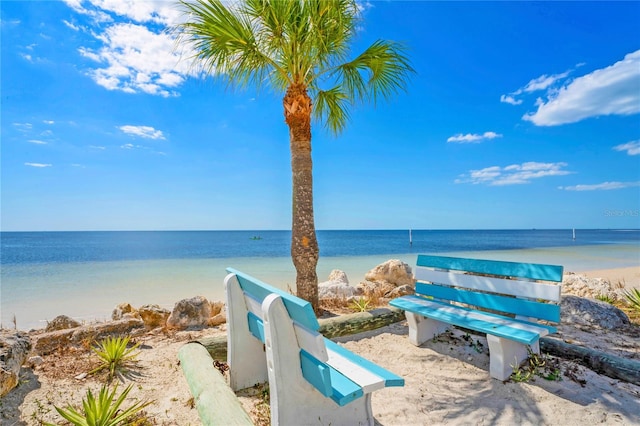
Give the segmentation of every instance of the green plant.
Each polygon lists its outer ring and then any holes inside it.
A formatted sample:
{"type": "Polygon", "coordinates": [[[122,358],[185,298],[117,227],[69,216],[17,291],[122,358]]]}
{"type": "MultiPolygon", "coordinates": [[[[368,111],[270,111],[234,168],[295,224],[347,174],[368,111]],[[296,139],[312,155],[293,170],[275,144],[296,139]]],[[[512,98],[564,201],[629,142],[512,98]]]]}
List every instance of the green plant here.
{"type": "Polygon", "coordinates": [[[366,298],[357,298],[352,301],[350,308],[357,312],[366,312],[369,308],[371,303],[370,299],[366,298]]]}
{"type": "Polygon", "coordinates": [[[614,304],[615,302],[616,301],[607,295],[601,294],[594,297],[597,299],[597,300],[605,302],[609,304],[614,304]]]}
{"type": "MultiPolygon", "coordinates": [[[[66,420],[76,426],[115,426],[125,424],[129,424],[128,420],[130,420],[144,408],[153,402],[151,401],[139,401],[125,410],[120,408],[132,388],[132,384],[128,386],[116,400],[115,396],[117,389],[117,384],[110,391],[107,385],[103,385],[96,399],[89,389],[85,397],[82,402],[83,410],[80,412],[70,405],[63,409],[56,406],[55,408],[60,415],[66,420]]],[[[56,426],[49,423],[47,426],[56,426]]]]}
{"type": "Polygon", "coordinates": [[[139,343],[135,344],[131,348],[127,348],[130,340],[129,336],[116,338],[108,337],[97,344],[99,345],[92,348],[93,352],[100,358],[101,364],[89,373],[93,374],[103,370],[108,370],[108,380],[111,380],[116,374],[127,370],[138,354],[133,352],[138,348],[139,343]]]}
{"type": "Polygon", "coordinates": [[[640,312],[640,290],[636,288],[632,288],[631,290],[625,290],[623,294],[627,300],[633,310],[640,312]]]}
{"type": "Polygon", "coordinates": [[[547,361],[543,355],[535,353],[528,346],[528,358],[525,366],[515,365],[511,365],[513,369],[513,373],[511,379],[516,382],[526,382],[533,379],[535,375],[538,376],[546,380],[555,381],[561,380],[561,373],[560,368],[556,365],[548,365],[547,361]]]}

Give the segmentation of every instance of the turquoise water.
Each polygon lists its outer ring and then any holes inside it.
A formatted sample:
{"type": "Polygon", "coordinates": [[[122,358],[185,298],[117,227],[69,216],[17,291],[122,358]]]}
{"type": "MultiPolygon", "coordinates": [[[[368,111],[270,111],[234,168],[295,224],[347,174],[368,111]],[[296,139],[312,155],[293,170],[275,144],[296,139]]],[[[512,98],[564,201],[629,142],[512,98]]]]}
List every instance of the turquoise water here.
{"type": "MultiPolygon", "coordinates": [[[[117,303],[128,302],[137,307],[153,303],[171,309],[176,301],[202,294],[210,300],[222,300],[225,268],[234,267],[286,290],[295,288],[295,271],[288,254],[288,233],[284,231],[255,232],[189,233],[2,233],[1,304],[1,322],[4,327],[13,327],[14,317],[19,329],[41,328],[58,314],[65,314],[84,321],[108,319],[117,303]],[[249,239],[259,235],[261,240],[249,239]]],[[[573,242],[570,231],[532,231],[412,231],[413,245],[408,245],[408,231],[334,231],[329,235],[319,235],[321,249],[334,255],[322,255],[318,267],[320,281],[326,280],[332,269],[343,269],[353,285],[361,281],[368,270],[393,257],[414,266],[417,253],[439,253],[482,258],[564,265],[566,271],[579,271],[636,266],[640,264],[640,231],[592,231],[588,240],[585,231],[577,231],[577,242],[573,242]],[[382,251],[391,246],[395,251],[382,251]]]]}

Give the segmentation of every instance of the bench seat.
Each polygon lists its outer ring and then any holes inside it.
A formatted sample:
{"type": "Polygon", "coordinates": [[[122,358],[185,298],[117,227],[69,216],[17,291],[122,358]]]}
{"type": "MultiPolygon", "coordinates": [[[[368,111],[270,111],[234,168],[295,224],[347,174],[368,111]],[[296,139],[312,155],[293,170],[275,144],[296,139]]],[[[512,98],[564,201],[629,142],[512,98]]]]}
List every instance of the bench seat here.
{"type": "Polygon", "coordinates": [[[486,334],[490,353],[490,376],[500,380],[508,379],[514,367],[524,361],[530,353],[539,353],[539,338],[556,332],[556,328],[548,323],[558,323],[560,319],[560,297],[563,266],[426,255],[419,255],[415,273],[417,294],[399,297],[390,301],[390,305],[405,311],[409,328],[409,341],[415,345],[419,345],[454,326],[465,328],[486,334]]]}
{"type": "Polygon", "coordinates": [[[393,300],[390,304],[395,307],[456,326],[470,329],[480,332],[510,339],[526,345],[532,345],[541,337],[556,332],[556,328],[551,326],[523,321],[486,312],[479,311],[438,301],[429,300],[418,296],[404,296],[393,300]]]}

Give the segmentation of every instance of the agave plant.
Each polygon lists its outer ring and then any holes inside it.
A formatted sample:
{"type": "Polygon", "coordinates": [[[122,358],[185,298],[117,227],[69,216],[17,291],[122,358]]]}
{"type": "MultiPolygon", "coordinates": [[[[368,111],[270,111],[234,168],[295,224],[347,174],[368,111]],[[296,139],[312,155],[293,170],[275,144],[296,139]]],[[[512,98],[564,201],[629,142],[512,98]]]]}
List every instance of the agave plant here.
{"type": "Polygon", "coordinates": [[[624,292],[624,295],[633,310],[640,312],[640,290],[636,288],[633,288],[624,292]]]}
{"type": "Polygon", "coordinates": [[[135,350],[139,347],[139,342],[130,348],[127,347],[130,340],[130,336],[116,338],[108,337],[97,344],[99,345],[92,348],[93,352],[100,358],[101,364],[89,373],[93,374],[106,369],[108,370],[108,379],[110,380],[119,372],[125,369],[134,361],[138,354],[135,350]]]}
{"type": "MultiPolygon", "coordinates": [[[[83,410],[79,411],[70,405],[63,409],[56,406],[55,408],[60,415],[66,420],[76,426],[115,426],[124,424],[148,405],[153,401],[139,401],[125,410],[120,408],[132,388],[132,385],[127,386],[119,397],[115,397],[118,386],[116,384],[111,391],[106,384],[101,388],[97,398],[88,389],[86,397],[82,402],[83,410]]],[[[56,426],[49,423],[47,426],[56,426]]]]}
{"type": "Polygon", "coordinates": [[[369,308],[371,304],[371,303],[370,299],[364,298],[357,298],[352,301],[352,303],[350,307],[356,312],[366,312],[369,308]]]}

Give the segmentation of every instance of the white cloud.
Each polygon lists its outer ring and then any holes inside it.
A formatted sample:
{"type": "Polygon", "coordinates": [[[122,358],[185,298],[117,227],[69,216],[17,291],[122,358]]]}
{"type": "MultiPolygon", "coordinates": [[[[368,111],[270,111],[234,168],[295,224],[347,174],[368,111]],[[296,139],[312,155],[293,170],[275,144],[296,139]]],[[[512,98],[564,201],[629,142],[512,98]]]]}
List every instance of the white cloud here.
{"type": "Polygon", "coordinates": [[[551,126],[577,122],[587,118],[608,115],[628,115],[640,113],[640,50],[628,54],[620,61],[608,67],[596,70],[572,81],[558,90],[547,93],[547,99],[539,104],[536,112],[525,114],[522,119],[530,121],[539,126],[551,126]]]}
{"type": "Polygon", "coordinates": [[[43,168],[52,167],[52,164],[39,163],[25,162],[24,165],[26,166],[38,168],[43,168]]]}
{"type": "Polygon", "coordinates": [[[573,191],[584,191],[607,190],[613,190],[626,188],[631,187],[640,186],[640,181],[634,182],[617,182],[606,182],[598,184],[594,184],[588,185],[584,184],[572,186],[568,186],[564,187],[563,186],[557,187],[562,190],[573,191]]]}
{"type": "Polygon", "coordinates": [[[468,173],[455,180],[455,183],[461,183],[484,184],[494,186],[500,186],[529,183],[534,179],[553,176],[560,176],[572,173],[564,169],[568,164],[563,162],[552,163],[526,162],[521,164],[515,164],[504,167],[497,166],[493,166],[478,170],[472,170],[468,173]]]}
{"type": "Polygon", "coordinates": [[[170,90],[181,84],[189,71],[186,63],[180,61],[180,54],[174,50],[174,39],[166,33],[155,33],[144,26],[127,23],[111,25],[101,34],[97,36],[104,46],[96,51],[88,48],[80,48],[80,54],[104,65],[100,68],[91,70],[89,74],[95,82],[109,90],[120,90],[130,93],[142,92],[155,95],[167,96],[176,95],[175,91],[170,90]]]}
{"type": "Polygon", "coordinates": [[[75,31],[79,31],[80,29],[80,27],[66,20],[62,20],[63,23],[69,28],[75,31]]]}
{"type": "Polygon", "coordinates": [[[117,90],[129,93],[144,93],[166,97],[179,95],[175,89],[183,82],[186,76],[198,72],[180,58],[192,56],[175,50],[175,37],[162,29],[168,25],[178,22],[184,15],[174,2],[165,0],[64,0],[68,6],[78,13],[92,17],[94,22],[90,29],[81,28],[65,21],[66,25],[73,29],[81,29],[88,32],[102,44],[99,48],[80,47],[79,51],[81,55],[101,65],[88,71],[88,75],[99,85],[109,90],[117,90]],[[116,17],[119,22],[115,23],[116,17]]]}
{"type": "Polygon", "coordinates": [[[43,120],[43,123],[51,125],[55,123],[53,120],[43,120]]]}
{"type": "Polygon", "coordinates": [[[524,102],[520,99],[515,99],[515,97],[511,95],[501,95],[500,100],[501,102],[510,104],[515,105],[523,104],[521,103],[524,102]]]}
{"type": "Polygon", "coordinates": [[[455,135],[448,138],[446,142],[461,143],[479,143],[484,140],[498,138],[503,136],[494,132],[489,131],[482,134],[465,134],[467,135],[459,134],[455,135]]]}
{"type": "Polygon", "coordinates": [[[543,75],[530,81],[524,88],[519,91],[520,93],[525,92],[530,93],[535,91],[544,90],[551,86],[557,81],[565,78],[569,75],[570,71],[565,72],[560,74],[550,75],[551,76],[543,75]]]}
{"type": "Polygon", "coordinates": [[[20,131],[25,132],[29,131],[32,129],[33,125],[30,123],[21,123],[16,122],[12,123],[14,127],[20,131]]]}
{"type": "Polygon", "coordinates": [[[547,89],[560,80],[566,78],[573,70],[568,70],[563,73],[551,75],[543,75],[531,80],[523,87],[507,95],[501,95],[500,100],[502,103],[506,103],[514,105],[519,105],[523,103],[523,99],[518,99],[515,97],[521,95],[524,93],[531,93],[533,92],[547,89]]]}
{"type": "Polygon", "coordinates": [[[31,139],[27,141],[30,143],[40,145],[44,145],[49,144],[46,142],[41,140],[31,139]]]}
{"type": "Polygon", "coordinates": [[[635,140],[637,141],[631,141],[627,143],[615,146],[613,149],[617,151],[626,151],[628,155],[640,155],[640,140],[635,140]]]}
{"type": "Polygon", "coordinates": [[[127,134],[137,136],[144,138],[153,139],[165,139],[163,132],[154,128],[150,126],[141,126],[125,125],[118,128],[122,131],[127,134]]]}

